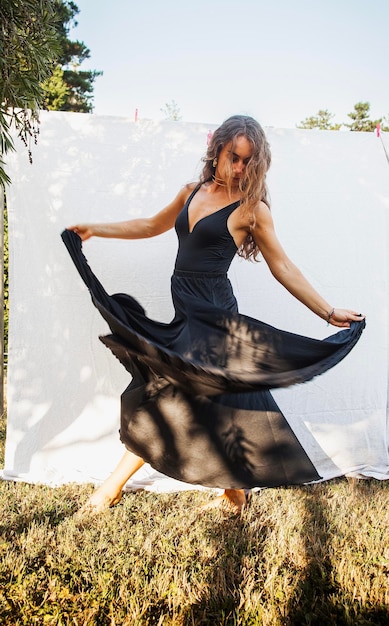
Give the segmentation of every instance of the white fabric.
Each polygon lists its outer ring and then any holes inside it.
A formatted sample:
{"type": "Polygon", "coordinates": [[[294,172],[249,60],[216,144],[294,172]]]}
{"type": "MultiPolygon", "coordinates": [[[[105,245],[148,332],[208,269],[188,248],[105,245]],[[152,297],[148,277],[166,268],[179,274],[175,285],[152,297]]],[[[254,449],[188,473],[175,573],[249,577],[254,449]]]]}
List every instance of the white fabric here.
{"type": "MultiPolygon", "coordinates": [[[[61,240],[60,231],[76,222],[113,221],[153,214],[175,197],[180,185],[196,179],[206,147],[209,125],[172,122],[131,121],[123,118],[52,112],[41,115],[41,132],[30,166],[25,150],[17,139],[18,151],[9,158],[8,171],[13,183],[7,191],[10,249],[10,317],[8,381],[8,416],[4,478],[55,485],[72,481],[98,483],[111,472],[124,451],[118,436],[120,395],[129,382],[129,375],[97,338],[109,330],[95,308],[61,240]]],[[[356,308],[367,314],[367,327],[359,343],[343,363],[310,383],[275,392],[276,399],[323,479],[345,474],[386,480],[389,476],[387,407],[388,387],[388,252],[389,168],[381,139],[370,133],[268,129],[267,133],[274,159],[268,179],[276,230],[289,255],[332,305],[356,308]]],[[[173,230],[155,239],[134,241],[92,239],[83,246],[92,268],[109,292],[129,292],[140,300],[151,317],[165,321],[171,320],[170,281],[177,245],[173,230]]],[[[271,277],[265,262],[254,264],[235,259],[230,273],[241,311],[287,330],[321,338],[335,331],[294,299],[271,277]]],[[[129,482],[128,487],[167,491],[189,487],[161,476],[146,466],[129,482]]]]}

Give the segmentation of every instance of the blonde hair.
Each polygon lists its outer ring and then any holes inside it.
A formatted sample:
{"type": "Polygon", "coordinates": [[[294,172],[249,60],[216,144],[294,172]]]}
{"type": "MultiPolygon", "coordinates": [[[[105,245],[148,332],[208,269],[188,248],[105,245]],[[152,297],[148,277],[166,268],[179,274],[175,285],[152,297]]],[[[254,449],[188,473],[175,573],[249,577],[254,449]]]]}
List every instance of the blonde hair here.
{"type": "MultiPolygon", "coordinates": [[[[259,123],[251,117],[242,115],[236,115],[225,120],[221,126],[215,130],[210,140],[206,154],[203,160],[205,164],[200,176],[200,184],[210,180],[215,176],[216,168],[214,164],[224,146],[231,142],[234,149],[237,138],[243,136],[251,143],[253,150],[252,156],[246,166],[244,174],[239,183],[239,188],[242,196],[241,206],[249,215],[251,230],[255,224],[255,210],[261,201],[270,206],[266,181],[266,175],[271,163],[270,147],[263,130],[259,123]]],[[[250,232],[237,253],[245,259],[256,260],[260,251],[250,232]]],[[[230,174],[225,181],[228,191],[232,194],[232,167],[230,174]]]]}

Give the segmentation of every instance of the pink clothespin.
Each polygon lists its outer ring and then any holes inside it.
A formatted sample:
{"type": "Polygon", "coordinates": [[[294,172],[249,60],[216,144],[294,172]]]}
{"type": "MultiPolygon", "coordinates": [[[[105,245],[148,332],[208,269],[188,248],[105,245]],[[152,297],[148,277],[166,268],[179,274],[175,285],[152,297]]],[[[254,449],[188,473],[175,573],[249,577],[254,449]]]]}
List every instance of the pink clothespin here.
{"type": "Polygon", "coordinates": [[[376,136],[379,137],[381,136],[381,125],[379,122],[376,127],[376,136]]]}
{"type": "Polygon", "coordinates": [[[209,145],[212,138],[213,132],[210,130],[209,129],[207,136],[207,145],[209,145]]]}
{"type": "Polygon", "coordinates": [[[138,120],[138,108],[136,108],[135,111],[135,122],[139,121],[138,120]]]}

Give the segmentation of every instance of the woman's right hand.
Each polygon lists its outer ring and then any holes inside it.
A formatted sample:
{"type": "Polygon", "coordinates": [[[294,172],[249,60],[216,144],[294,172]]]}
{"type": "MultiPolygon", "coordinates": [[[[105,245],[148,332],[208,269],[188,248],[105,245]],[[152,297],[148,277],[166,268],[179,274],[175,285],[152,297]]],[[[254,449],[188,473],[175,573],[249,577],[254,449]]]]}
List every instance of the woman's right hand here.
{"type": "Polygon", "coordinates": [[[94,235],[92,224],[77,224],[79,225],[75,225],[67,227],[67,230],[70,230],[78,234],[82,241],[85,241],[90,238],[94,235]]]}

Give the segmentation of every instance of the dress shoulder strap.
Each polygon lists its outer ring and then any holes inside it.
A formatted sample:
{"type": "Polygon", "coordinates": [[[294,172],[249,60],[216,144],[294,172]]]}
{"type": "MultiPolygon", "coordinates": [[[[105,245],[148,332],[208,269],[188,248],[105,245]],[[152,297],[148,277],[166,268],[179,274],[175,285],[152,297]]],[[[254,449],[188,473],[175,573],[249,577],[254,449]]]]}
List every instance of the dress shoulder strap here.
{"type": "Polygon", "coordinates": [[[198,191],[202,185],[202,183],[198,183],[195,187],[194,189],[189,196],[185,204],[188,206],[193,198],[194,196],[198,191]]]}

